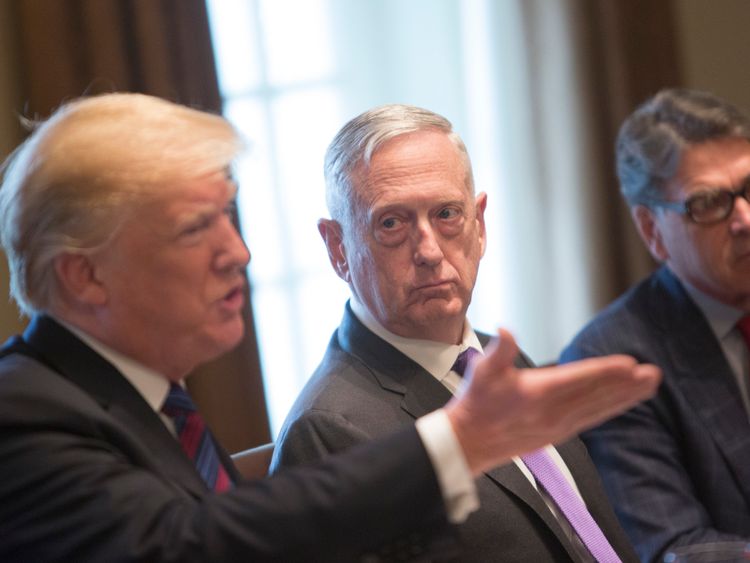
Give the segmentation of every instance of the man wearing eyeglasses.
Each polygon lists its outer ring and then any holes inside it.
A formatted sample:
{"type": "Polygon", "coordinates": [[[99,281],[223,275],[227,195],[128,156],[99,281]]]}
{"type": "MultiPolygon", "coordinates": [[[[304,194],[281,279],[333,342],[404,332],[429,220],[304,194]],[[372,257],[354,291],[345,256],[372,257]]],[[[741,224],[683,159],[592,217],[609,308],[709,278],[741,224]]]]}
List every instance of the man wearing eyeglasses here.
{"type": "Polygon", "coordinates": [[[664,553],[677,546],[734,541],[750,541],[750,433],[748,387],[750,372],[744,327],[750,328],[750,253],[750,118],[725,101],[707,93],[685,90],[663,90],[639,107],[621,126],[616,147],[617,170],[622,191],[642,239],[661,267],[601,312],[562,353],[562,362],[614,353],[629,353],[642,362],[653,362],[663,369],[664,379],[657,396],[583,436],[622,523],[643,560],[660,560],[664,553]]]}

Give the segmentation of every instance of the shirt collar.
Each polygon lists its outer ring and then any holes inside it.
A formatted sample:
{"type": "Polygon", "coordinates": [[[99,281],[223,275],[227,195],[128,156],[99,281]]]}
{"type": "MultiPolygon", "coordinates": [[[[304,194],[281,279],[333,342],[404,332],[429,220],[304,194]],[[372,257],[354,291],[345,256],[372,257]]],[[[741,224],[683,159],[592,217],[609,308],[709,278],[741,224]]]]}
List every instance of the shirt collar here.
{"type": "Polygon", "coordinates": [[[451,345],[436,341],[406,338],[392,333],[382,326],[367,309],[353,295],[350,300],[350,306],[355,316],[372,332],[387,342],[409,358],[418,364],[435,377],[440,380],[450,371],[459,353],[470,347],[483,352],[482,345],[467,319],[465,319],[461,344],[451,345]]]}
{"type": "Polygon", "coordinates": [[[732,307],[721,302],[699,290],[684,280],[679,279],[688,294],[705,317],[717,339],[722,340],[731,332],[740,318],[745,314],[742,310],[732,307]]]}
{"type": "Polygon", "coordinates": [[[126,356],[106,345],[90,335],[55,316],[56,321],[62,325],[109,362],[125,377],[151,407],[154,411],[159,412],[169,392],[170,384],[166,377],[131,358],[126,356]]]}

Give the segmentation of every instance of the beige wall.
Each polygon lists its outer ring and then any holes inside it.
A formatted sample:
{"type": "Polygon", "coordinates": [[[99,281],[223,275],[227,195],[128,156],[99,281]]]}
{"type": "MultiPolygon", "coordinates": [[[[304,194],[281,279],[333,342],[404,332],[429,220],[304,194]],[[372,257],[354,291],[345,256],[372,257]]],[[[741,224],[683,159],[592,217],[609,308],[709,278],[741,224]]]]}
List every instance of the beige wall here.
{"type": "Polygon", "coordinates": [[[750,0],[674,0],[680,33],[680,46],[683,53],[682,71],[687,87],[711,91],[750,112],[750,73],[747,66],[750,61],[750,34],[747,30],[747,26],[750,21],[750,0]]]}
{"type": "MultiPolygon", "coordinates": [[[[18,143],[22,136],[22,132],[19,124],[18,115],[22,107],[20,88],[18,82],[18,73],[16,39],[15,30],[7,23],[13,20],[7,15],[13,4],[10,0],[0,0],[0,160],[4,158],[18,143]]],[[[0,251],[0,342],[4,341],[7,337],[19,331],[22,327],[17,308],[8,299],[8,277],[5,257],[0,251]]]]}

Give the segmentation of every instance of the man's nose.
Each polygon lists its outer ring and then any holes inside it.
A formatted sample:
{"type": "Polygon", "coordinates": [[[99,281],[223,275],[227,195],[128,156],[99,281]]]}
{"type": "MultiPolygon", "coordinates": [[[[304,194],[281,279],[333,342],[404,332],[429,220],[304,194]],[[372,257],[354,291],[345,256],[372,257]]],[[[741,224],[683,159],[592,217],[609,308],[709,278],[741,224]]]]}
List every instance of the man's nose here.
{"type": "Polygon", "coordinates": [[[440,243],[439,237],[430,223],[423,225],[418,225],[415,235],[415,244],[414,259],[416,264],[428,266],[432,267],[440,263],[444,257],[440,243]]]}
{"type": "Polygon", "coordinates": [[[744,197],[735,197],[734,205],[730,217],[730,229],[733,234],[750,233],[750,202],[744,197]]]}
{"type": "Polygon", "coordinates": [[[230,218],[226,217],[223,221],[225,221],[225,227],[220,235],[222,248],[216,259],[216,266],[218,270],[233,269],[241,269],[248,265],[251,258],[250,252],[230,218]]]}

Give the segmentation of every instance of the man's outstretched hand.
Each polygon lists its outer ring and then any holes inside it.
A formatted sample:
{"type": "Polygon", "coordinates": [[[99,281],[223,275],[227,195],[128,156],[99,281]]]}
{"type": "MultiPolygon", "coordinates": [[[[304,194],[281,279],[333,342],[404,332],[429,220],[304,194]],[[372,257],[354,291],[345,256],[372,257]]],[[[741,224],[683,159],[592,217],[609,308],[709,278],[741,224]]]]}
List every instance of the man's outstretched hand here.
{"type": "Polygon", "coordinates": [[[510,461],[511,457],[566,440],[582,431],[618,414],[653,395],[661,379],[660,369],[650,364],[639,364],[630,356],[616,355],[587,359],[553,367],[520,369],[512,364],[519,350],[513,337],[507,330],[499,329],[497,340],[488,347],[485,356],[474,363],[465,376],[468,380],[462,391],[446,405],[446,412],[465,454],[470,470],[477,475],[490,468],[510,461]]]}

